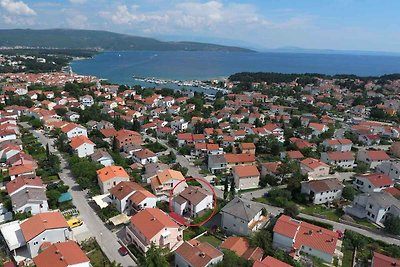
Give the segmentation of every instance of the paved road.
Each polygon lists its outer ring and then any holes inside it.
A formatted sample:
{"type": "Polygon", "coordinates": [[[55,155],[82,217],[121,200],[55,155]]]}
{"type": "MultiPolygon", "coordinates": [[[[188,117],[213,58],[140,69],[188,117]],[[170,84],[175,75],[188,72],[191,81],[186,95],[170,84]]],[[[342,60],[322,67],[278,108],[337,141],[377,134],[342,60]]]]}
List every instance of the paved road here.
{"type": "MultiPolygon", "coordinates": [[[[49,151],[59,156],[61,161],[61,166],[62,172],[58,174],[63,182],[70,187],[69,191],[73,198],[73,203],[80,212],[80,216],[83,220],[89,230],[96,239],[103,251],[110,261],[115,261],[125,267],[136,266],[138,265],[128,256],[122,257],[117,251],[120,246],[116,235],[106,228],[104,224],[94,211],[89,205],[86,197],[86,193],[80,189],[79,185],[76,183],[67,167],[67,163],[57,150],[53,146],[53,141],[47,138],[43,133],[34,130],[30,130],[40,141],[45,146],[49,143],[49,151]]],[[[29,125],[21,123],[22,126],[26,128],[30,128],[29,125]]]]}

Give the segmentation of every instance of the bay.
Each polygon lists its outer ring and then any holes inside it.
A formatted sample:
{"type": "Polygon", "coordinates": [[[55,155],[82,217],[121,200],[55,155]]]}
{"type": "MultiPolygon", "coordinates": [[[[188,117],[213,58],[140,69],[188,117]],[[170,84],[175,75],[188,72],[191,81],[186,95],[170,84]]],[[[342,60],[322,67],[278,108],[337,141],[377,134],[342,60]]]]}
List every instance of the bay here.
{"type": "Polygon", "coordinates": [[[93,75],[120,84],[141,84],[134,80],[133,75],[140,77],[154,77],[160,79],[193,80],[204,80],[227,77],[233,73],[245,71],[257,72],[306,73],[337,74],[353,74],[363,76],[373,76],[400,72],[400,57],[395,56],[332,54],[288,53],[257,53],[180,51],[127,51],[121,52],[114,51],[110,52],[103,52],[90,59],[72,61],[71,66],[74,72],[84,75],[93,75]]]}

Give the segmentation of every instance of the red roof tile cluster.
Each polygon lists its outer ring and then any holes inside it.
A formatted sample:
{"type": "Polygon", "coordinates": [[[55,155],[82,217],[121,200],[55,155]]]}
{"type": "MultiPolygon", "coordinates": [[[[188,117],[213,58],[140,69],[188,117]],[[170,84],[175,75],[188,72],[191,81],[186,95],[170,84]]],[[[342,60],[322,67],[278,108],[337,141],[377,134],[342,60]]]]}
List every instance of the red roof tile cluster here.
{"type": "Polygon", "coordinates": [[[26,241],[28,241],[32,239],[38,235],[46,230],[64,228],[68,228],[68,225],[63,215],[59,212],[47,212],[34,215],[25,221],[20,225],[22,233],[26,241]]]}
{"type": "Polygon", "coordinates": [[[371,267],[387,267],[400,266],[400,259],[393,258],[382,254],[377,252],[374,252],[373,254],[373,258],[372,262],[371,267]]]}
{"type": "Polygon", "coordinates": [[[230,250],[234,252],[240,257],[244,258],[248,260],[254,260],[252,261],[261,260],[264,252],[261,248],[257,247],[250,247],[249,241],[246,238],[242,237],[228,237],[220,246],[221,249],[226,249],[230,250]]]}
{"type": "Polygon", "coordinates": [[[37,267],[66,267],[78,264],[87,263],[90,261],[89,259],[76,242],[69,240],[69,241],[58,243],[53,244],[47,248],[37,256],[33,260],[37,267]]]}
{"type": "Polygon", "coordinates": [[[267,256],[264,260],[260,261],[255,261],[253,265],[253,267],[292,267],[292,266],[286,263],[274,258],[270,256],[267,256]]]}
{"type": "Polygon", "coordinates": [[[394,181],[388,176],[384,174],[368,174],[366,175],[358,176],[355,178],[360,179],[366,179],[372,184],[376,187],[387,186],[392,186],[394,185],[394,181]]]}

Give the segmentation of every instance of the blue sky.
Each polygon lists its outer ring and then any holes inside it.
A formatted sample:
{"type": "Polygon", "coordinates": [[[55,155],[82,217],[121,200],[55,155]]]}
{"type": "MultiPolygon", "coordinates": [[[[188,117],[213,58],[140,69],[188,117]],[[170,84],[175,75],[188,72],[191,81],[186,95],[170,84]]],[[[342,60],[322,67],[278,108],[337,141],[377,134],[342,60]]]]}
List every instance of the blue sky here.
{"type": "Polygon", "coordinates": [[[53,0],[0,0],[0,28],[72,28],[105,30],[136,35],[154,37],[165,40],[207,41],[225,44],[246,46],[260,49],[265,48],[296,47],[320,49],[359,50],[400,52],[400,0],[249,0],[245,1],[233,0],[211,0],[207,1],[185,0],[178,1],[174,0],[53,0]]]}

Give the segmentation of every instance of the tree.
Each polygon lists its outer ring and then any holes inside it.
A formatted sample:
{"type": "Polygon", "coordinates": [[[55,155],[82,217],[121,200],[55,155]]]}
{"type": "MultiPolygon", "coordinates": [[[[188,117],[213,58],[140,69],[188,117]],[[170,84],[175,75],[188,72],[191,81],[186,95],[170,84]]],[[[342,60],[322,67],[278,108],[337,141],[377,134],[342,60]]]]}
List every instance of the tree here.
{"type": "Polygon", "coordinates": [[[236,192],[235,186],[235,182],[233,178],[231,179],[230,190],[230,196],[232,200],[235,196],[236,192]]]}
{"type": "Polygon", "coordinates": [[[152,243],[149,249],[146,253],[146,255],[143,261],[142,266],[147,267],[169,267],[169,264],[166,257],[165,258],[166,251],[157,247],[152,243]]]}
{"type": "Polygon", "coordinates": [[[345,186],[343,189],[342,193],[342,197],[350,201],[353,201],[356,194],[356,190],[351,186],[345,186]]]}
{"type": "Polygon", "coordinates": [[[46,156],[47,160],[49,160],[50,154],[49,145],[47,142],[46,147],[46,156]]]}
{"type": "Polygon", "coordinates": [[[224,186],[224,196],[223,194],[224,200],[227,199],[229,192],[229,181],[227,177],[225,177],[224,186]]]}
{"type": "Polygon", "coordinates": [[[112,151],[114,152],[118,152],[118,143],[116,138],[114,135],[112,145],[112,151]]]}
{"type": "Polygon", "coordinates": [[[289,216],[294,218],[295,217],[299,214],[299,210],[296,204],[291,202],[289,203],[288,203],[286,207],[284,209],[284,214],[288,215],[289,216]]]}
{"type": "Polygon", "coordinates": [[[368,171],[369,169],[369,167],[367,163],[360,161],[359,162],[358,160],[357,165],[354,169],[355,172],[359,174],[362,174],[368,171]]]}
{"type": "Polygon", "coordinates": [[[388,216],[384,222],[385,229],[384,227],[384,229],[387,233],[395,235],[400,235],[400,218],[396,216],[391,215],[389,216],[388,216]]]}

